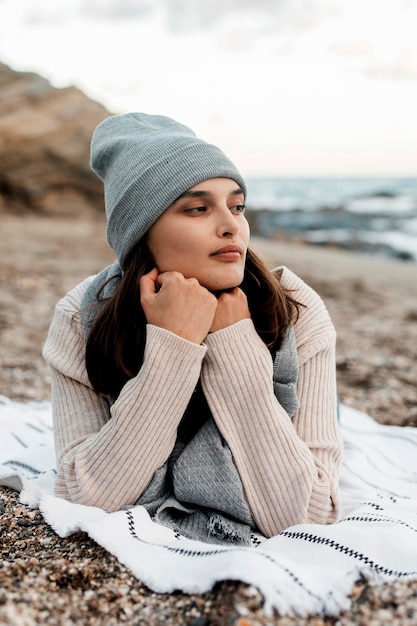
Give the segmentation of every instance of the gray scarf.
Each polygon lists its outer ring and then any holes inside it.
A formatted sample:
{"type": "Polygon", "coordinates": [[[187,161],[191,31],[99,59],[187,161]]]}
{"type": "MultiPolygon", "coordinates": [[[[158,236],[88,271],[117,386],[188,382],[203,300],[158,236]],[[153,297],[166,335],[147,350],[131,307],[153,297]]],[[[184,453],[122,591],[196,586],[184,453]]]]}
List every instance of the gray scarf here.
{"type": "MultiPolygon", "coordinates": [[[[180,424],[174,449],[165,464],[156,471],[149,485],[136,503],[145,507],[155,520],[174,529],[187,537],[213,543],[226,543],[249,545],[251,532],[257,529],[245,498],[242,484],[228,445],[219,432],[211,414],[200,384],[198,384],[180,424]]],[[[273,369],[273,379],[275,396],[291,418],[298,409],[299,403],[296,390],[298,378],[298,361],[294,330],[291,326],[274,358],[273,369]]],[[[81,311],[84,334],[86,339],[104,300],[112,296],[116,290],[122,275],[122,270],[117,262],[102,271],[93,281],[84,294],[81,311]]]]}

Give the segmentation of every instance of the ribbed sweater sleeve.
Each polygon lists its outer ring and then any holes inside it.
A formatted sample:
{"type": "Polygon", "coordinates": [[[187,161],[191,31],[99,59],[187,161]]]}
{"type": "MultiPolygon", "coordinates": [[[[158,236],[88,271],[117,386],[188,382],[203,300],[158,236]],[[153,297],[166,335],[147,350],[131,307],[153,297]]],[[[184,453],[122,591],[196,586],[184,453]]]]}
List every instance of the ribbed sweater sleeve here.
{"type": "Polygon", "coordinates": [[[177,428],[200,376],[201,366],[206,348],[184,340],[166,330],[148,324],[144,363],[138,374],[127,383],[110,410],[108,402],[91,388],[85,367],[85,346],[78,314],[82,294],[86,285],[86,280],[58,303],[43,352],[51,370],[53,418],[58,469],[55,494],[75,502],[101,507],[110,512],[135,502],[147,486],[156,470],[163,465],[173,448],[177,433],[177,428]]]}
{"type": "Polygon", "coordinates": [[[216,424],[231,450],[242,481],[248,502],[257,525],[266,536],[272,536],[289,526],[299,523],[331,523],[338,516],[338,472],[341,455],[341,444],[336,415],[335,350],[335,332],[327,312],[320,298],[289,270],[284,269],[282,280],[287,288],[294,290],[293,296],[306,306],[301,308],[299,319],[295,326],[300,370],[298,384],[298,391],[301,407],[292,420],[278,402],[274,393],[272,379],[272,357],[256,332],[251,320],[244,320],[208,336],[206,342],[208,350],[202,367],[202,385],[216,424]]]}

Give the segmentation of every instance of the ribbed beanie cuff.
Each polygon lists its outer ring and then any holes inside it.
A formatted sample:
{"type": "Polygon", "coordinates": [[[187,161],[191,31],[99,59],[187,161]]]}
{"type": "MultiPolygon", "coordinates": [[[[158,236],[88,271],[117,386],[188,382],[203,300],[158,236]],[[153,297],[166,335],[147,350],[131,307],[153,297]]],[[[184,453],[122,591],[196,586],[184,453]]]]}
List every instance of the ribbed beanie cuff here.
{"type": "Polygon", "coordinates": [[[195,185],[210,178],[223,177],[234,179],[246,195],[246,184],[236,167],[219,148],[197,138],[191,129],[164,116],[153,116],[141,113],[130,113],[110,117],[101,123],[94,132],[91,145],[91,167],[104,183],[108,242],[115,252],[122,267],[133,248],[165,210],[182,194],[195,185]]]}

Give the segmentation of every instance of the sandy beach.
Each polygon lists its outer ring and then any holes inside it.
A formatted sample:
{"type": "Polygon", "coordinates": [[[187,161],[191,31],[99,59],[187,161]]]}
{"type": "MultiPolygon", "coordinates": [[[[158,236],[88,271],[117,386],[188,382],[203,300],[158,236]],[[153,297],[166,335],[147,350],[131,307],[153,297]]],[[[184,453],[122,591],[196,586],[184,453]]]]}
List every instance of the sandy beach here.
{"type": "MultiPolygon", "coordinates": [[[[337,619],[275,617],[266,619],[262,611],[262,598],[256,590],[243,584],[225,582],[202,596],[158,595],[149,591],[110,555],[81,533],[62,540],[44,523],[41,514],[19,504],[18,494],[0,487],[0,543],[2,550],[0,569],[0,624],[92,624],[128,624],[214,626],[233,624],[237,626],[351,624],[378,626],[388,624],[405,626],[417,623],[417,581],[380,586],[370,583],[355,586],[352,609],[337,619]]],[[[381,423],[417,426],[417,264],[355,254],[331,248],[322,248],[254,238],[251,244],[272,266],[287,265],[322,295],[338,332],[337,365],[339,394],[342,402],[368,413],[381,423]]],[[[30,215],[17,217],[1,214],[0,263],[0,394],[22,401],[49,398],[49,374],[40,354],[56,301],[85,276],[96,272],[114,259],[105,241],[105,225],[102,219],[71,220],[35,217],[30,215]]]]}

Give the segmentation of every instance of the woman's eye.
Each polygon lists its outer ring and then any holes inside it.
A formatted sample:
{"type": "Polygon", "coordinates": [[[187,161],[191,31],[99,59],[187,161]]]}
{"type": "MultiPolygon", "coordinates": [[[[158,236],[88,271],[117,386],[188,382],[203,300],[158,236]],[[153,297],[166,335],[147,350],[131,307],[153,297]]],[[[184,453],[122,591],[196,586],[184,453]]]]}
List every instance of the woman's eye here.
{"type": "Polygon", "coordinates": [[[187,208],[185,212],[191,214],[195,214],[202,213],[206,211],[206,207],[202,206],[200,207],[193,207],[188,209],[187,208]]]}
{"type": "Polygon", "coordinates": [[[232,207],[231,206],[231,210],[239,213],[244,213],[245,211],[245,205],[243,204],[239,204],[241,205],[236,205],[232,207]]]}

